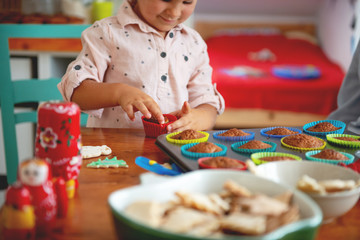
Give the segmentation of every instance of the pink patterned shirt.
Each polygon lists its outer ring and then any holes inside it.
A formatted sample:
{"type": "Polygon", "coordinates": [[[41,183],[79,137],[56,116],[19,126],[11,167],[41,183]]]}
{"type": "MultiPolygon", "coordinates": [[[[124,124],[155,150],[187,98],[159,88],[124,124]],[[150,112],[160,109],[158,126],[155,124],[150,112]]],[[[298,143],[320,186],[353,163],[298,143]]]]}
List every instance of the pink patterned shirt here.
{"type": "MultiPolygon", "coordinates": [[[[224,109],[224,100],[212,84],[211,79],[212,69],[209,63],[206,44],[196,31],[182,24],[177,26],[168,33],[165,39],[154,29],[141,20],[133,11],[129,3],[125,0],[119,10],[117,15],[96,22],[82,33],[83,48],[76,60],[70,64],[58,87],[66,101],[70,101],[74,89],[79,86],[81,82],[87,79],[92,79],[98,82],[116,83],[121,82],[140,89],[153,98],[159,105],[162,113],[169,113],[181,109],[183,102],[187,100],[192,108],[204,104],[214,105],[220,115],[224,109]]],[[[92,127],[127,128],[142,128],[141,113],[136,111],[134,122],[130,120],[120,106],[87,111],[89,115],[87,126],[92,127]]]]}

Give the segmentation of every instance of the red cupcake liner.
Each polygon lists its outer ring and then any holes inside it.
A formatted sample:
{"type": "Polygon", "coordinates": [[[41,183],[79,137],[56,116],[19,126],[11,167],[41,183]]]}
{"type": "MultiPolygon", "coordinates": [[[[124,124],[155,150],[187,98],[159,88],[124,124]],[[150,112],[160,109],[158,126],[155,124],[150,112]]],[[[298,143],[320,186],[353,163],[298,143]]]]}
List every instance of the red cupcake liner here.
{"type": "Polygon", "coordinates": [[[166,129],[168,125],[177,120],[177,117],[173,115],[169,114],[163,114],[163,116],[168,118],[169,122],[164,124],[160,124],[147,121],[145,117],[146,116],[142,116],[142,122],[144,127],[145,135],[148,137],[155,138],[159,136],[160,135],[165,134],[167,133],[167,129],[166,129]]]}
{"type": "Polygon", "coordinates": [[[241,161],[241,160],[236,159],[232,158],[235,160],[239,162],[242,166],[237,168],[227,168],[213,167],[209,166],[204,163],[205,160],[212,158],[213,157],[202,157],[204,158],[199,158],[198,160],[198,164],[200,169],[221,169],[238,170],[246,170],[247,168],[247,167],[246,163],[241,161]]]}

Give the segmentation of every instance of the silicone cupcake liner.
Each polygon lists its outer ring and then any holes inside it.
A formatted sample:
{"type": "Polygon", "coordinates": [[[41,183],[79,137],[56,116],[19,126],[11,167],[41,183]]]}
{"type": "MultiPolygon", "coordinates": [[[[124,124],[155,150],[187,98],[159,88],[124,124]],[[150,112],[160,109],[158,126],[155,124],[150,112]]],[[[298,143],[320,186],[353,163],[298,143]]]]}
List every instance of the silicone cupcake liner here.
{"type": "MultiPolygon", "coordinates": [[[[270,131],[276,128],[285,128],[289,130],[297,132],[296,134],[300,134],[301,132],[301,130],[296,128],[288,127],[284,127],[280,126],[282,127],[272,127],[264,128],[260,130],[260,134],[266,137],[277,138],[281,138],[286,136],[290,136],[288,135],[274,135],[266,134],[266,132],[270,131]]],[[[294,134],[289,134],[292,135],[296,135],[294,134]]]]}
{"type": "Polygon", "coordinates": [[[305,133],[319,137],[321,137],[325,138],[327,134],[341,134],[344,132],[346,125],[344,122],[336,120],[319,120],[321,121],[316,121],[308,123],[303,126],[303,130],[305,133]],[[338,128],[341,127],[338,130],[329,132],[316,132],[308,131],[307,129],[319,123],[323,123],[321,122],[328,122],[332,124],[336,127],[338,128]]]}
{"type": "Polygon", "coordinates": [[[302,158],[296,155],[291,154],[287,153],[275,152],[258,152],[260,153],[255,153],[251,155],[251,158],[253,162],[257,165],[265,163],[271,162],[273,161],[268,161],[262,160],[259,158],[267,157],[284,156],[290,157],[295,159],[294,160],[302,161],[302,158]]]}
{"type": "Polygon", "coordinates": [[[292,149],[302,151],[320,150],[325,148],[326,144],[326,143],[323,139],[319,138],[317,138],[323,142],[323,145],[319,147],[311,148],[305,148],[295,147],[287,144],[283,142],[283,141],[285,137],[284,136],[281,140],[281,144],[286,147],[292,149]]]}
{"type": "Polygon", "coordinates": [[[312,156],[317,154],[322,151],[321,150],[318,150],[314,151],[310,151],[305,153],[306,159],[311,160],[309,161],[314,161],[326,163],[337,165],[337,164],[342,163],[346,165],[353,163],[355,158],[352,154],[347,153],[343,152],[339,152],[344,155],[349,159],[347,160],[338,160],[324,159],[312,157],[312,156]]]}
{"type": "Polygon", "coordinates": [[[166,127],[173,122],[177,120],[176,116],[168,114],[164,114],[164,116],[168,118],[169,122],[164,124],[161,124],[150,122],[146,120],[145,116],[142,116],[142,121],[144,128],[145,134],[147,137],[151,137],[155,138],[160,135],[168,133],[166,127]]]}
{"type": "Polygon", "coordinates": [[[183,145],[181,148],[181,153],[185,156],[189,158],[196,159],[204,157],[211,157],[222,156],[226,155],[227,149],[227,147],[226,146],[221,144],[215,143],[213,143],[223,149],[221,150],[223,151],[211,153],[202,153],[192,152],[188,151],[188,149],[200,143],[191,143],[189,144],[183,145]]]}
{"type": "Polygon", "coordinates": [[[224,141],[245,141],[254,139],[255,133],[253,132],[244,130],[245,133],[249,133],[251,135],[243,136],[219,136],[219,134],[221,134],[227,131],[228,130],[224,130],[220,131],[213,133],[213,137],[216,139],[224,141]]]}
{"type": "Polygon", "coordinates": [[[247,167],[246,163],[240,160],[232,158],[233,159],[239,162],[242,166],[237,168],[227,168],[213,167],[209,166],[204,163],[204,161],[211,158],[212,157],[202,157],[204,158],[199,158],[198,160],[199,168],[202,169],[222,169],[239,170],[246,170],[247,168],[247,167]]]}
{"type": "Polygon", "coordinates": [[[276,143],[271,142],[267,141],[261,141],[263,142],[271,145],[271,147],[263,149],[244,149],[238,148],[249,141],[240,141],[242,142],[238,142],[231,145],[231,149],[236,152],[238,153],[245,154],[250,154],[260,152],[273,152],[275,151],[277,146],[276,143]]]}
{"type": "Polygon", "coordinates": [[[166,139],[168,142],[180,145],[188,144],[193,143],[205,142],[207,141],[209,137],[209,133],[201,131],[197,131],[205,135],[205,137],[200,138],[196,139],[184,140],[173,139],[172,137],[177,134],[181,133],[182,132],[177,132],[171,133],[167,135],[166,134],[166,139]]]}
{"type": "Polygon", "coordinates": [[[349,137],[360,140],[360,136],[355,135],[343,134],[328,134],[326,137],[328,142],[331,144],[343,147],[350,148],[360,148],[360,142],[344,141],[346,140],[334,139],[337,137],[349,137]]]}

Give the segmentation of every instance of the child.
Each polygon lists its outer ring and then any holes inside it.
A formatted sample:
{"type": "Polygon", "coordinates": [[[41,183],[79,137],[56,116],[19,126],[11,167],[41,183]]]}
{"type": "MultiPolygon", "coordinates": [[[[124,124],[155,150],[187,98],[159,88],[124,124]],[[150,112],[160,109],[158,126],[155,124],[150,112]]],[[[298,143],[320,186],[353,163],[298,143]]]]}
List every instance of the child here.
{"type": "Polygon", "coordinates": [[[348,126],[348,130],[352,131],[360,135],[360,78],[359,74],[360,54],[360,44],[358,44],[353,56],[350,66],[344,79],[338,95],[338,99],[337,100],[338,104],[338,108],[329,115],[327,119],[332,119],[339,120],[345,122],[348,126]]]}
{"type": "Polygon", "coordinates": [[[203,130],[210,129],[214,126],[217,114],[221,114],[224,109],[224,100],[211,83],[212,68],[210,67],[206,44],[197,32],[182,24],[194,11],[197,0],[125,0],[121,6],[117,15],[96,22],[82,34],[83,49],[75,61],[70,64],[67,71],[58,87],[65,100],[76,102],[82,110],[90,114],[87,126],[92,127],[133,128],[142,128],[141,116],[148,118],[155,116],[160,123],[164,122],[163,113],[175,114],[179,119],[168,126],[168,132],[181,131],[186,129],[203,130]]]}

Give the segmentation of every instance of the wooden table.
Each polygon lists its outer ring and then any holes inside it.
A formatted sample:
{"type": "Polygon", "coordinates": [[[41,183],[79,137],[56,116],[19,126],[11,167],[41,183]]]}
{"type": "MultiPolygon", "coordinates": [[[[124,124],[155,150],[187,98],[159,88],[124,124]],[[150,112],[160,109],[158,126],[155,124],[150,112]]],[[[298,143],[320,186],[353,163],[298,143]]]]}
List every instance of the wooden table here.
{"type": "MultiPolygon", "coordinates": [[[[116,190],[140,184],[139,175],[148,171],[137,166],[134,161],[137,156],[144,156],[162,163],[171,160],[155,144],[155,139],[145,138],[144,130],[134,129],[104,129],[82,128],[82,139],[83,145],[107,145],[114,151],[110,157],[116,156],[119,159],[124,159],[129,165],[128,169],[121,168],[113,169],[94,169],[86,168],[86,165],[97,158],[90,160],[84,160],[82,166],[79,177],[79,188],[77,194],[74,199],[70,200],[68,215],[66,219],[58,221],[54,239],[67,239],[65,240],[78,239],[94,240],[117,239],[113,225],[110,209],[107,202],[108,197],[110,193],[116,190]]],[[[329,240],[342,239],[351,240],[360,239],[360,201],[352,210],[343,216],[330,223],[321,226],[316,240],[329,240]]]]}

